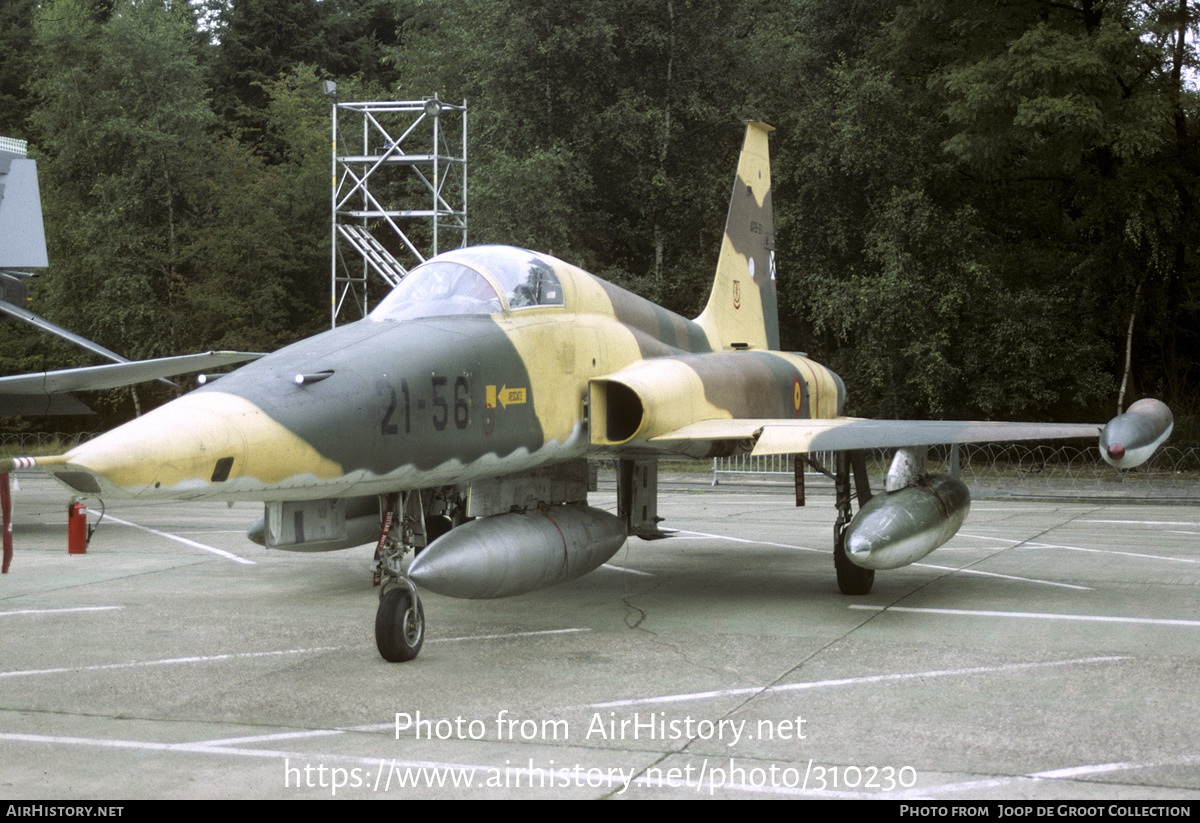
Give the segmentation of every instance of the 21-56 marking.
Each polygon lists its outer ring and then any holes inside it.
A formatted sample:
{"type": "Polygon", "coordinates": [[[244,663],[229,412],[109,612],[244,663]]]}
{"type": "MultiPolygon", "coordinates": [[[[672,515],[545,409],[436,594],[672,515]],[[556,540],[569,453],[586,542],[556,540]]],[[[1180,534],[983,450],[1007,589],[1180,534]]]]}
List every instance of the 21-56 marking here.
{"type": "MultiPolygon", "coordinates": [[[[453,389],[449,387],[450,377],[434,373],[430,379],[430,400],[428,405],[432,407],[431,422],[435,430],[444,432],[452,419],[455,428],[462,430],[467,427],[470,417],[470,381],[468,375],[459,375],[454,378],[453,389]]],[[[399,416],[403,415],[403,430],[405,434],[411,433],[413,424],[412,397],[407,379],[400,379],[399,395],[395,387],[381,380],[376,383],[376,394],[387,397],[388,401],[380,425],[380,433],[385,436],[400,434],[399,416]]],[[[417,410],[422,411],[427,407],[424,398],[417,398],[416,403],[417,410]]]]}

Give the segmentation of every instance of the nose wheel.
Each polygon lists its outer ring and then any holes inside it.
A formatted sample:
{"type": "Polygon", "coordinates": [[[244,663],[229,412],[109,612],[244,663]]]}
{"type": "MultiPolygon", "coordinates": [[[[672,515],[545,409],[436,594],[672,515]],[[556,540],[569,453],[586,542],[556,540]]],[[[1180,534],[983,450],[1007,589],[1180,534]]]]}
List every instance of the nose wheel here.
{"type": "Polygon", "coordinates": [[[384,591],[376,616],[375,630],[377,647],[382,657],[390,662],[405,662],[416,658],[423,644],[425,623],[422,604],[414,588],[403,579],[400,584],[384,591]]]}

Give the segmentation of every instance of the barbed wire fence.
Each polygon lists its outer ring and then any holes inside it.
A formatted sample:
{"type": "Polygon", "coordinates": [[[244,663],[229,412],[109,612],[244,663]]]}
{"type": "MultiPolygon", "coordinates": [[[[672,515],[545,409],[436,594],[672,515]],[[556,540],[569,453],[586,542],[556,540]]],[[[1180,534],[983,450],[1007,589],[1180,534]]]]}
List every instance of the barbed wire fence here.
{"type": "Polygon", "coordinates": [[[87,432],[81,433],[0,433],[0,456],[23,456],[60,453],[96,436],[96,434],[87,432]]]}

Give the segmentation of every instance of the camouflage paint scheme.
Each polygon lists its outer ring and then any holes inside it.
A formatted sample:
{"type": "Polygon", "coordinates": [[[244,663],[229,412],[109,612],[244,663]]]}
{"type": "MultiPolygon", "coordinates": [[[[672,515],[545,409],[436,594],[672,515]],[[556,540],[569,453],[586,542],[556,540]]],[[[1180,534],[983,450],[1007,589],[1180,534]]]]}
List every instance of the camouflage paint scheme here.
{"type": "Polygon", "coordinates": [[[445,253],[429,263],[455,263],[473,269],[501,294],[528,272],[550,269],[562,292],[558,299],[517,308],[506,303],[493,313],[442,314],[393,320],[376,310],[370,318],[299,341],[42,465],[78,493],[105,497],[295,500],[364,495],[467,482],[587,456],[680,453],[702,456],[733,450],[732,442],[690,438],[650,443],[682,426],[704,420],[830,418],[838,415],[845,393],[838,376],[805,357],[768,350],[778,346],[767,126],[748,125],[717,275],[707,309],[693,322],[550,256],[506,247],[478,247],[445,253]],[[619,439],[594,419],[635,412],[608,404],[629,400],[628,390],[641,393],[642,415],[627,422],[619,439]],[[627,389],[617,399],[613,386],[627,389]]]}
{"type": "Polygon", "coordinates": [[[382,494],[498,478],[585,457],[706,456],[746,451],[758,454],[914,446],[942,443],[1097,436],[1100,424],[985,423],[954,421],[874,421],[840,417],[846,390],[839,376],[800,354],[780,353],[767,125],[749,122],[734,184],[718,266],[706,309],[690,321],[560,260],[535,252],[500,246],[467,248],[443,254],[414,269],[369,318],[295,343],[63,455],[35,462],[81,496],[108,497],[296,501],[382,494]],[[468,286],[450,290],[420,311],[421,300],[393,301],[411,287],[419,298],[461,274],[468,286]]]}
{"type": "Polygon", "coordinates": [[[706,307],[696,320],[685,319],[553,257],[507,246],[479,246],[441,254],[411,271],[365,320],[295,343],[63,455],[0,460],[0,475],[14,466],[39,465],[80,496],[113,498],[263,500],[266,513],[247,535],[266,546],[304,551],[345,549],[378,538],[374,570],[381,597],[375,625],[378,650],[389,661],[413,660],[424,642],[424,613],[415,585],[455,597],[506,597],[586,574],[612,556],[630,535],[659,538],[654,457],[674,454],[698,457],[748,451],[758,454],[834,451],[834,567],[845,594],[867,594],[877,570],[911,563],[943,544],[967,516],[970,493],[958,479],[927,476],[924,446],[941,443],[1097,436],[1104,459],[1120,467],[1144,460],[1171,433],[1171,411],[1156,400],[1143,400],[1100,432],[1100,425],[860,420],[841,416],[846,391],[839,376],[800,354],[780,353],[767,125],[750,122],[740,156],[717,271],[706,307]],[[587,457],[618,457],[618,515],[585,506],[587,457]],[[872,498],[862,448],[897,447],[885,494],[872,498]],[[861,508],[852,518],[852,490],[861,508]]]}

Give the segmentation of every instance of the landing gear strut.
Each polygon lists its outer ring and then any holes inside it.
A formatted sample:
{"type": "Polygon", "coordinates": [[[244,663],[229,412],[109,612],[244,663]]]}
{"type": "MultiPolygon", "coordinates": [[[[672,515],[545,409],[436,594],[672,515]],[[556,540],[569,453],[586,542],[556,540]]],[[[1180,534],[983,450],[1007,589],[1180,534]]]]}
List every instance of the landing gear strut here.
{"type": "Polygon", "coordinates": [[[402,662],[414,659],[422,648],[425,628],[423,607],[414,584],[407,576],[405,560],[411,551],[414,556],[430,543],[467,519],[464,495],[454,486],[387,494],[380,497],[382,522],[374,563],[375,585],[382,586],[375,627],[377,647],[382,657],[390,662],[402,662]]]}
{"type": "Polygon", "coordinates": [[[376,643],[381,656],[389,662],[404,662],[416,658],[423,644],[425,625],[423,607],[415,587],[406,575],[402,562],[409,551],[416,551],[427,543],[420,492],[406,492],[381,497],[383,511],[381,532],[375,558],[375,585],[382,585],[375,624],[376,643]]]}
{"type": "Polygon", "coordinates": [[[875,574],[874,570],[862,568],[853,563],[847,555],[845,545],[845,533],[852,518],[851,505],[852,495],[850,477],[852,462],[856,482],[860,509],[871,497],[863,453],[841,451],[836,453],[835,488],[835,503],[838,513],[834,528],[834,562],[838,585],[842,593],[848,595],[861,595],[870,594],[875,574]]]}

